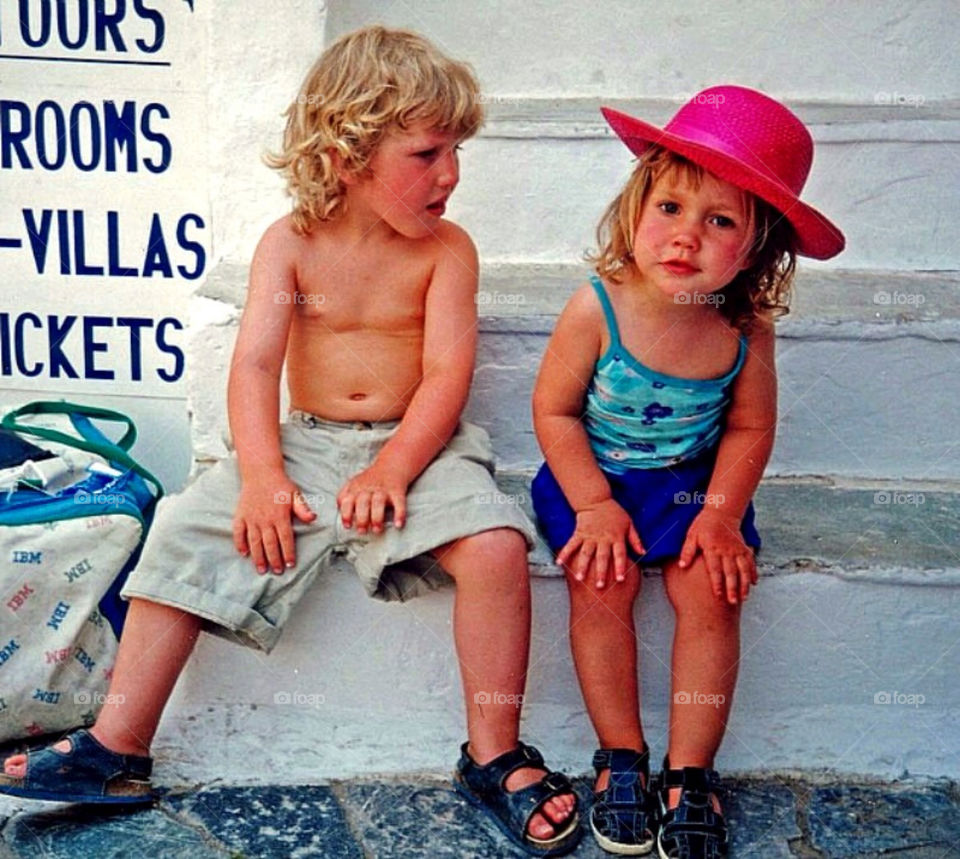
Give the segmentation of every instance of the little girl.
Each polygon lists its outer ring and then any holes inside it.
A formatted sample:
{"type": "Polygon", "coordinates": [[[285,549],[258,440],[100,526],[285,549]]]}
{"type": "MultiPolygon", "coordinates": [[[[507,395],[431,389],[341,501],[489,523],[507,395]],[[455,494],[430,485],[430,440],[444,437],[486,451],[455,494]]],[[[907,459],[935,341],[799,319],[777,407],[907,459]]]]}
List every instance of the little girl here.
{"type": "Polygon", "coordinates": [[[560,317],[541,366],[534,395],[534,425],[546,462],[533,482],[534,506],[547,540],[567,574],[571,602],[570,633],[576,671],[600,746],[592,761],[597,773],[591,828],[600,846],[612,853],[640,856],[657,845],[661,857],[714,857],[726,854],[727,835],[713,762],[727,722],[738,668],[740,607],[757,581],[754,553],[760,546],[751,500],[772,449],[777,416],[773,318],[785,313],[796,253],[824,260],[844,249],[842,232],[798,198],[812,163],[813,141],[800,120],[778,102],[750,89],[724,85],[698,93],[661,129],[613,110],[602,110],[609,124],[639,159],[634,172],[601,221],[594,276],[573,295],[560,317]],[[649,786],[649,754],[640,723],[633,605],[641,586],[640,565],[660,564],[675,616],[668,750],[655,792],[649,786]]]}

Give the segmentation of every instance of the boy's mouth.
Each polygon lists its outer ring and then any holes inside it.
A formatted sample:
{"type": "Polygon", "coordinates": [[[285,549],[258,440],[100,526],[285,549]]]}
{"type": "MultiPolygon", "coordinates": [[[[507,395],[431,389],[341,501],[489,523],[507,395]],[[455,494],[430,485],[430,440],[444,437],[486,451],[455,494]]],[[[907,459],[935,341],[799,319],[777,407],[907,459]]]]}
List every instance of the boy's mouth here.
{"type": "Polygon", "coordinates": [[[447,198],[445,197],[427,205],[426,209],[432,216],[441,217],[445,212],[447,198]]]}
{"type": "Polygon", "coordinates": [[[699,269],[687,262],[682,260],[667,260],[660,264],[674,275],[687,275],[695,273],[699,271],[699,269]]]}

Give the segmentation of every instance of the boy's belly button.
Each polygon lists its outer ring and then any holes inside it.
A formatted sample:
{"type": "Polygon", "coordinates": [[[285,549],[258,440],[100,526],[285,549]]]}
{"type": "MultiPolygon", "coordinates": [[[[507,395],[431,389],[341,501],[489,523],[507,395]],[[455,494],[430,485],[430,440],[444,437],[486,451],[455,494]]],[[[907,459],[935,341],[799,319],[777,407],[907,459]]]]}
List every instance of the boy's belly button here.
{"type": "Polygon", "coordinates": [[[350,400],[357,401],[363,400],[367,398],[367,394],[363,393],[354,393],[349,396],[350,400]]]}

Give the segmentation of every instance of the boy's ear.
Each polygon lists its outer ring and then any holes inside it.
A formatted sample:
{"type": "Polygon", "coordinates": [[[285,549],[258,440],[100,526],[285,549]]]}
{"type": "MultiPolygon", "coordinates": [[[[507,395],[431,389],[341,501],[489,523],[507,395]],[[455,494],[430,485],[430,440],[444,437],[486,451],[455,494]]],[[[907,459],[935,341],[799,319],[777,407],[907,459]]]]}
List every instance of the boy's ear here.
{"type": "Polygon", "coordinates": [[[327,149],[331,162],[339,180],[345,185],[353,185],[358,181],[359,175],[358,171],[350,169],[342,155],[336,148],[331,147],[327,149]]]}

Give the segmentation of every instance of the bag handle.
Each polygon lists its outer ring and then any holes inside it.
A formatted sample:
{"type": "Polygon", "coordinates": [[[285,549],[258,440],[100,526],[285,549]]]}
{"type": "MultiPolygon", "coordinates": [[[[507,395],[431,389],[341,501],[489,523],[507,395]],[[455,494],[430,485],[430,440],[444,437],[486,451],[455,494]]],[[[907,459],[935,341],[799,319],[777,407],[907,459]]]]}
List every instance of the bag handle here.
{"type": "Polygon", "coordinates": [[[151,472],[137,462],[128,452],[137,437],[137,432],[133,421],[125,414],[109,409],[62,401],[34,401],[5,414],[0,422],[0,426],[17,432],[31,435],[95,454],[110,462],[122,465],[148,481],[156,490],[156,500],[164,495],[162,484],[151,472]],[[64,414],[70,416],[78,414],[89,418],[119,422],[126,425],[127,430],[118,442],[104,442],[68,435],[57,430],[18,423],[16,418],[31,414],[64,414]]]}

